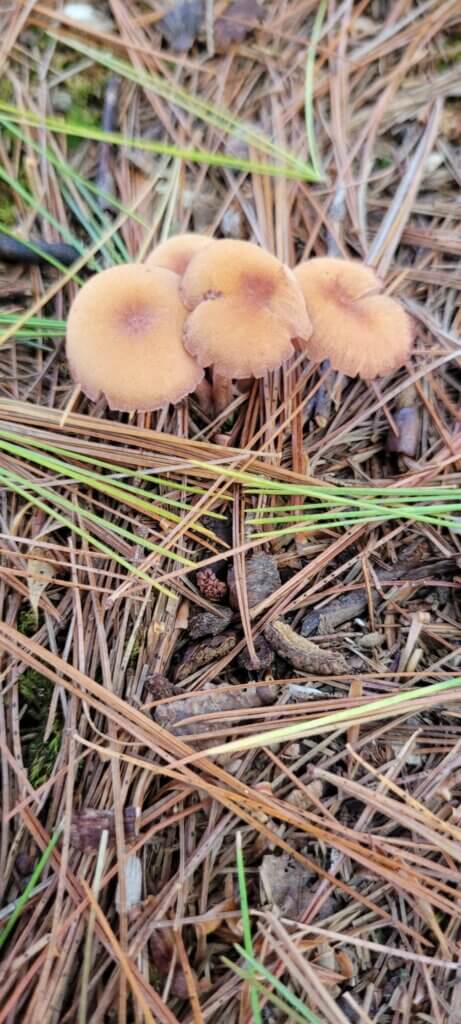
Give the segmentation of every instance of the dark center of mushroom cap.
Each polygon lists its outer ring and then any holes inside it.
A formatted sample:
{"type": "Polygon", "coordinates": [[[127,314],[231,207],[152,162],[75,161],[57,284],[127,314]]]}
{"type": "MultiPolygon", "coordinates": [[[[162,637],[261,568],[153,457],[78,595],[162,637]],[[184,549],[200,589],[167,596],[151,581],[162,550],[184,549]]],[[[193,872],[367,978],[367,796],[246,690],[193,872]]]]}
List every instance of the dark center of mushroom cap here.
{"type": "Polygon", "coordinates": [[[140,303],[133,303],[124,307],[117,312],[116,323],[117,328],[128,334],[137,335],[141,334],[150,329],[153,325],[156,319],[155,313],[151,305],[140,303]]]}
{"type": "Polygon", "coordinates": [[[272,297],[276,287],[276,283],[272,277],[264,273],[252,271],[248,271],[241,274],[241,287],[245,298],[251,302],[262,304],[268,302],[272,297]]]}

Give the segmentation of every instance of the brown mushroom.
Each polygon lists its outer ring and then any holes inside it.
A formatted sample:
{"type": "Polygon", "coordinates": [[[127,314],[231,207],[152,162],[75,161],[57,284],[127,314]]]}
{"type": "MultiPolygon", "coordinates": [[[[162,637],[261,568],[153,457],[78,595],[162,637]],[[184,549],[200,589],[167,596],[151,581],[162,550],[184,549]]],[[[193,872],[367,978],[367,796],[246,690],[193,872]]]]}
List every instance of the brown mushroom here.
{"type": "Polygon", "coordinates": [[[405,363],[411,352],[413,336],[412,321],[397,301],[382,293],[383,284],[371,268],[359,262],[321,256],[296,266],[294,273],[302,289],[307,309],[313,325],[313,333],[306,347],[311,358],[316,361],[329,360],[333,369],[348,375],[370,379],[390,373],[405,363]]]}
{"type": "Polygon", "coordinates": [[[146,266],[159,266],[173,271],[181,276],[185,271],[191,259],[212,242],[211,238],[202,234],[183,233],[169,238],[155,247],[146,260],[146,266]]]}
{"type": "Polygon", "coordinates": [[[107,269],[89,279],[76,296],[68,317],[66,349],[72,376],[89,398],[93,400],[103,393],[111,409],[149,411],[177,402],[196,388],[203,376],[203,371],[183,348],[182,335],[186,313],[179,295],[179,278],[169,270],[129,264],[107,269]]]}
{"type": "Polygon", "coordinates": [[[248,242],[233,240],[220,240],[211,243],[192,259],[181,281],[181,292],[186,306],[190,313],[185,323],[184,342],[187,351],[204,367],[212,365],[217,373],[228,378],[262,377],[266,371],[277,369],[294,351],[292,340],[297,337],[307,340],[311,331],[301,289],[292,272],[271,254],[248,242]]]}

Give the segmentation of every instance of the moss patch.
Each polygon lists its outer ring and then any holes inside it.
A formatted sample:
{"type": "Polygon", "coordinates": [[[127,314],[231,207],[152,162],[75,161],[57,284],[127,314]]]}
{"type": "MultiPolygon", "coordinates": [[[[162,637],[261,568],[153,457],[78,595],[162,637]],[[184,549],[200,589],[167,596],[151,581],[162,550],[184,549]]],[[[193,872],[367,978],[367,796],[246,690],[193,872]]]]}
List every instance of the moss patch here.
{"type": "Polygon", "coordinates": [[[35,789],[48,780],[52,773],[55,761],[60,749],[62,733],[62,723],[60,714],[56,714],[48,738],[44,741],[44,736],[54,685],[47,679],[34,670],[28,668],[18,680],[21,716],[21,734],[23,738],[24,761],[29,781],[35,789]]]}

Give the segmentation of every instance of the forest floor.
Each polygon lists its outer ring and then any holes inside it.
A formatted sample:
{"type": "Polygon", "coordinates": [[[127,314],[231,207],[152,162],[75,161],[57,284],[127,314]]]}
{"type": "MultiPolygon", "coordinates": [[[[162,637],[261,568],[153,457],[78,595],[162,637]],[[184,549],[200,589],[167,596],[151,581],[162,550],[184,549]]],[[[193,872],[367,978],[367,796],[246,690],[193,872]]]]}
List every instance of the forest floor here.
{"type": "Polygon", "coordinates": [[[461,1020],[461,741],[459,476],[461,471],[460,360],[461,14],[459,0],[333,0],[187,1],[171,12],[148,0],[89,5],[22,0],[0,11],[0,251],[14,260],[0,264],[0,738],[3,824],[0,846],[0,1024],[283,1023],[459,1024],[461,1020]],[[143,259],[158,240],[186,230],[256,241],[288,264],[325,254],[364,259],[415,320],[415,346],[406,367],[374,383],[348,379],[299,355],[280,370],[233,393],[221,412],[216,386],[160,413],[123,415],[86,399],[70,380],[64,348],[66,314],[79,286],[90,274],[113,264],[143,259]],[[36,252],[40,241],[74,246],[74,262],[60,246],[48,261],[36,252]]]}

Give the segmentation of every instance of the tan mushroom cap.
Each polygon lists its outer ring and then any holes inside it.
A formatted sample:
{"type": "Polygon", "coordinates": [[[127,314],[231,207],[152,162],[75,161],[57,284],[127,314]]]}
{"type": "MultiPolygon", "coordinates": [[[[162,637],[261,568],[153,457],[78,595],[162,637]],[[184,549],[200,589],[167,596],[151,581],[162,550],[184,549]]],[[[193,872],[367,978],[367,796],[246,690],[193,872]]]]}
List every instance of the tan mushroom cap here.
{"type": "Polygon", "coordinates": [[[348,375],[370,379],[390,373],[405,363],[410,354],[413,340],[413,327],[411,319],[397,301],[381,293],[384,286],[372,269],[358,262],[327,257],[312,259],[299,265],[294,272],[302,289],[307,309],[313,325],[313,332],[306,348],[312,359],[318,361],[329,359],[333,369],[348,375]]]}
{"type": "Polygon", "coordinates": [[[186,306],[191,312],[185,324],[184,343],[187,350],[204,367],[212,365],[219,374],[235,379],[251,376],[262,377],[266,371],[276,369],[293,354],[292,338],[299,337],[307,340],[312,330],[300,287],[291,271],[272,255],[249,242],[233,240],[220,240],[211,243],[191,261],[181,281],[181,292],[186,306]]]}
{"type": "Polygon", "coordinates": [[[155,247],[149,255],[146,261],[146,266],[159,266],[170,270],[182,276],[192,258],[200,252],[203,248],[211,243],[212,239],[208,236],[201,234],[184,233],[169,238],[155,247]]]}
{"type": "Polygon", "coordinates": [[[203,376],[203,371],[183,348],[182,335],[186,315],[179,293],[179,278],[170,271],[160,268],[149,268],[138,263],[109,268],[89,279],[78,293],[69,313],[67,328],[66,350],[72,376],[92,401],[104,394],[111,409],[123,411],[150,411],[180,400],[196,388],[203,376]]]}

